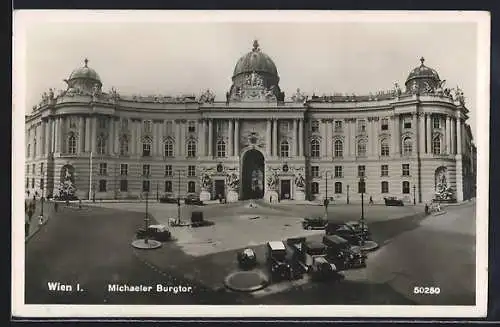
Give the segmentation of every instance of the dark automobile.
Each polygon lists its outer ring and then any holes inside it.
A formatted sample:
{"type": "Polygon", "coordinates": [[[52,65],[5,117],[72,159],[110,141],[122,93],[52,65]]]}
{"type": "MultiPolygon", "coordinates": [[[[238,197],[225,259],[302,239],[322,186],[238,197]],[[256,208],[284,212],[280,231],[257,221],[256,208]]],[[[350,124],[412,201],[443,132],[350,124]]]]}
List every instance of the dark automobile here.
{"type": "Polygon", "coordinates": [[[150,225],[147,229],[143,228],[139,229],[136,234],[138,239],[147,239],[145,238],[156,240],[162,242],[169,241],[171,238],[171,234],[169,230],[163,225],[150,225]]]}
{"type": "Polygon", "coordinates": [[[395,197],[385,197],[384,200],[386,206],[404,206],[403,200],[399,199],[395,197]]]}
{"type": "Polygon", "coordinates": [[[252,249],[248,248],[247,248],[242,251],[238,252],[237,257],[238,262],[240,267],[244,269],[250,269],[256,266],[257,262],[256,254],[255,253],[252,249]]]}
{"type": "Polygon", "coordinates": [[[175,198],[168,196],[164,196],[159,199],[160,203],[177,203],[177,198],[175,198]]]}
{"type": "Polygon", "coordinates": [[[202,201],[195,195],[189,195],[184,199],[184,203],[187,205],[197,205],[201,206],[203,205],[203,201],[202,201]]]}
{"type": "Polygon", "coordinates": [[[285,245],[282,241],[272,241],[266,243],[266,260],[270,273],[272,281],[290,280],[292,277],[292,269],[291,265],[286,261],[287,253],[285,245]]]}
{"type": "Polygon", "coordinates": [[[332,262],[340,269],[345,269],[362,267],[366,267],[366,255],[362,253],[359,247],[355,246],[351,246],[348,241],[341,237],[337,235],[328,235],[323,237],[323,243],[327,248],[327,259],[332,262]]]}
{"type": "Polygon", "coordinates": [[[309,230],[316,229],[325,229],[326,226],[328,222],[325,218],[321,217],[307,217],[303,219],[302,223],[302,227],[309,230]]]}
{"type": "Polygon", "coordinates": [[[354,231],[360,235],[360,236],[365,237],[365,240],[370,238],[371,234],[367,225],[366,222],[356,221],[350,221],[345,223],[346,225],[351,227],[354,231]]]}
{"type": "MultiPolygon", "coordinates": [[[[327,235],[337,235],[343,238],[348,241],[352,245],[360,245],[362,241],[363,235],[360,231],[355,230],[352,226],[344,223],[335,223],[329,222],[325,230],[327,235]]],[[[365,235],[365,241],[367,238],[365,235]]]]}

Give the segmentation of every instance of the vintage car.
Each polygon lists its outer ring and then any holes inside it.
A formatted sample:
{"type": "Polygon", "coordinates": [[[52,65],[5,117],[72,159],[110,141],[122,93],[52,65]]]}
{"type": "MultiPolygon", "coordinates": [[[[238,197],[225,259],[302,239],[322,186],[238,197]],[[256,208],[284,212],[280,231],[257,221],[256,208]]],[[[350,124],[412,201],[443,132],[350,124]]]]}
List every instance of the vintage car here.
{"type": "Polygon", "coordinates": [[[323,237],[323,243],[326,247],[327,259],[331,262],[335,264],[338,268],[343,270],[353,268],[366,267],[366,254],[362,253],[359,247],[355,246],[351,246],[347,240],[337,235],[327,235],[323,237]]]}
{"type": "Polygon", "coordinates": [[[171,232],[167,229],[165,225],[150,225],[147,229],[143,228],[138,229],[136,235],[138,239],[153,239],[158,241],[163,242],[171,240],[171,232]]]}
{"type": "Polygon", "coordinates": [[[196,205],[201,206],[203,205],[203,201],[202,201],[195,195],[189,195],[184,199],[184,203],[187,205],[196,205]]]}
{"type": "Polygon", "coordinates": [[[251,248],[247,248],[237,253],[237,259],[240,267],[244,269],[250,269],[256,266],[257,262],[256,254],[255,254],[254,250],[250,249],[251,248]]]}
{"type": "Polygon", "coordinates": [[[285,244],[281,241],[272,241],[266,243],[266,261],[270,272],[271,280],[275,281],[288,280],[292,279],[292,269],[291,265],[287,261],[287,253],[285,244]]]}
{"type": "Polygon", "coordinates": [[[384,197],[384,201],[386,206],[404,206],[403,200],[395,197],[384,197]]]}
{"type": "Polygon", "coordinates": [[[326,226],[328,222],[324,217],[305,217],[302,222],[302,226],[303,228],[308,230],[317,229],[325,229],[326,226]]]}
{"type": "Polygon", "coordinates": [[[365,239],[365,240],[370,238],[371,234],[367,225],[366,222],[358,221],[348,221],[350,222],[346,222],[345,225],[349,226],[361,236],[366,238],[365,239]]]}
{"type": "Polygon", "coordinates": [[[308,241],[303,237],[299,238],[290,238],[286,240],[287,244],[293,253],[292,260],[301,268],[302,272],[311,274],[315,278],[324,279],[332,276],[337,270],[335,264],[329,263],[326,259],[327,252],[324,244],[312,241],[308,241]]]}
{"type": "Polygon", "coordinates": [[[172,203],[176,204],[178,201],[178,199],[173,197],[168,196],[164,196],[159,199],[160,203],[172,203]]]}

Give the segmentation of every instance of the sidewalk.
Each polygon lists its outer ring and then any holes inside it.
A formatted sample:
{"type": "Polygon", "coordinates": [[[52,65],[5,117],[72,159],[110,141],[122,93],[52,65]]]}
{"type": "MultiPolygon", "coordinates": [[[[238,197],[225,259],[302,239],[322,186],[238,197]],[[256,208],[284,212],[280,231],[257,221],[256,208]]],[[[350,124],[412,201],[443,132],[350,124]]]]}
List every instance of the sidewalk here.
{"type": "MultiPolygon", "coordinates": [[[[27,242],[36,234],[48,223],[50,218],[54,215],[54,203],[49,201],[44,201],[44,208],[43,213],[44,219],[41,225],[39,221],[39,217],[41,213],[41,209],[42,205],[40,200],[36,200],[36,206],[35,211],[31,219],[30,223],[30,227],[29,231],[28,236],[25,236],[25,242],[27,242]]],[[[27,218],[27,214],[25,212],[25,219],[27,218]]]]}

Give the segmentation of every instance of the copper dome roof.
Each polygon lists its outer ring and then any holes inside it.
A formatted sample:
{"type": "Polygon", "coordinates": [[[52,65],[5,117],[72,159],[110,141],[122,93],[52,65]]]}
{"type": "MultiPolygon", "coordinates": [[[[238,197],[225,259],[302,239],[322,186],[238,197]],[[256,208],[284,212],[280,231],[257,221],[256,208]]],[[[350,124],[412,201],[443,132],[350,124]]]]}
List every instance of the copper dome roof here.
{"type": "Polygon", "coordinates": [[[434,79],[438,81],[440,81],[440,79],[438,73],[433,69],[424,65],[425,58],[424,60],[423,56],[420,60],[421,61],[421,65],[413,69],[408,76],[406,83],[407,83],[412,80],[417,79],[434,79]]]}
{"type": "Polygon", "coordinates": [[[245,74],[254,72],[259,73],[266,73],[277,77],[278,75],[277,69],[275,64],[271,58],[260,50],[258,42],[255,40],[253,44],[253,48],[254,49],[240,58],[237,63],[234,70],[233,77],[241,74],[245,74]]]}
{"type": "Polygon", "coordinates": [[[87,79],[94,80],[100,82],[101,82],[100,78],[96,71],[88,66],[88,59],[84,59],[84,66],[76,69],[71,73],[68,80],[79,79],[87,79]]]}

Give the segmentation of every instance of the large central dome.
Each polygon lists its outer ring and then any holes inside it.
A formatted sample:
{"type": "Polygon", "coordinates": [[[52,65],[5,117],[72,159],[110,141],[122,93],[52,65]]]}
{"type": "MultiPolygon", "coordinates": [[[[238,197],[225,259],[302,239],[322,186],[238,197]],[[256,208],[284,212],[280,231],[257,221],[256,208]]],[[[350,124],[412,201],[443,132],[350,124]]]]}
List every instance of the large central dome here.
{"type": "Polygon", "coordinates": [[[276,66],[271,58],[260,50],[259,46],[258,41],[255,40],[253,44],[253,50],[241,57],[238,61],[234,69],[233,78],[239,75],[244,74],[248,74],[254,72],[256,73],[274,75],[272,76],[278,77],[278,74],[276,66]]]}

